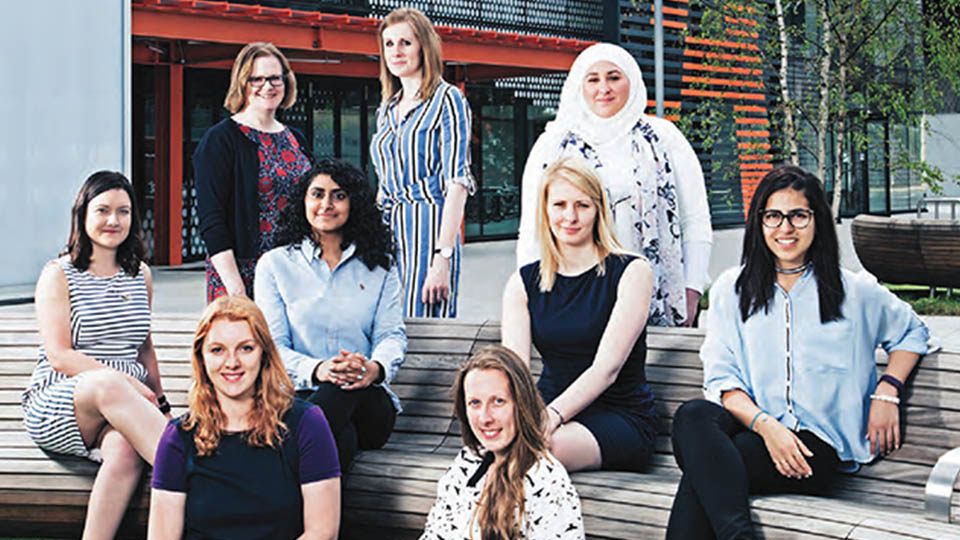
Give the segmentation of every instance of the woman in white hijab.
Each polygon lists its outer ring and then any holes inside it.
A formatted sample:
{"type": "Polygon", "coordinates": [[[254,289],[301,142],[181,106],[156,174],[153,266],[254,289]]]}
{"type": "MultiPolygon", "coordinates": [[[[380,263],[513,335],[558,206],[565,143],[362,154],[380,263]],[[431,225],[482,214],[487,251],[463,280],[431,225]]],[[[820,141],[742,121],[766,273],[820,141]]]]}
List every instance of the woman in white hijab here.
{"type": "Polygon", "coordinates": [[[524,170],[517,258],[518,267],[537,260],[541,251],[536,232],[536,193],[544,168],[562,157],[576,155],[592,164],[602,180],[609,199],[618,241],[628,250],[644,255],[653,265],[654,283],[649,322],[658,326],[691,325],[696,313],[696,307],[706,282],[711,247],[712,231],[703,175],[697,156],[680,131],[669,121],[644,114],[647,97],[640,70],[634,58],[624,48],[601,42],[585,49],[574,62],[564,84],[556,120],[548,124],[531,151],[524,170]]]}

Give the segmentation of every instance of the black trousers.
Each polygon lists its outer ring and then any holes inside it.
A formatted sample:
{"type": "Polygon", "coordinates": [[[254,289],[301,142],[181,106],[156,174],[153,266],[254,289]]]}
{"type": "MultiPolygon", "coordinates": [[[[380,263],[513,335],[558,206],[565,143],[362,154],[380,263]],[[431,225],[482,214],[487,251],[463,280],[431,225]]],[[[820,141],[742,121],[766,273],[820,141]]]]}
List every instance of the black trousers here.
{"type": "Polygon", "coordinates": [[[375,449],[383,446],[392,432],[395,423],[397,412],[390,397],[382,387],[372,385],[360,390],[343,390],[333,383],[323,382],[318,389],[305,398],[321,407],[336,441],[342,474],[347,474],[358,449],[375,449]]]}
{"type": "Polygon", "coordinates": [[[818,494],[831,485],[836,478],[839,461],[836,450],[809,431],[798,431],[797,436],[815,455],[807,460],[814,474],[806,479],[793,479],[782,475],[777,471],[761,436],[749,430],[724,408],[706,400],[698,399],[683,404],[674,416],[672,436],[674,455],[683,473],[670,515],[667,533],[667,540],[736,539],[757,539],[753,530],[748,505],[748,495],[756,493],[793,493],[818,494]]]}

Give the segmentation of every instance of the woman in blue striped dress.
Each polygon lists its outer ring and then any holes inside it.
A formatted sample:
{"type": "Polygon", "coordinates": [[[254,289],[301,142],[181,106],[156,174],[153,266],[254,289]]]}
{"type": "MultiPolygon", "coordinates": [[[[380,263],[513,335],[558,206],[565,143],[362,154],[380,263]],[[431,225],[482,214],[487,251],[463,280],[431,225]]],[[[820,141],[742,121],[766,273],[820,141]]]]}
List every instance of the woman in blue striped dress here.
{"type": "Polygon", "coordinates": [[[428,19],[416,9],[400,8],[390,13],[381,23],[378,32],[382,102],[377,117],[377,130],[371,142],[371,158],[379,178],[379,199],[389,217],[397,242],[404,297],[404,312],[407,317],[456,317],[461,254],[458,238],[467,196],[476,189],[470,167],[471,110],[461,91],[443,80],[440,40],[428,19]]]}
{"type": "Polygon", "coordinates": [[[73,206],[71,230],[65,254],[45,266],[36,286],[35,301],[42,344],[32,379],[22,398],[26,431],[39,447],[47,451],[84,457],[102,463],[91,490],[83,538],[113,538],[141,473],[143,460],[152,464],[158,442],[166,424],[169,406],[163,394],[155,351],[150,336],[151,275],[146,265],[131,183],[119,172],[100,171],[87,178],[73,206]]]}

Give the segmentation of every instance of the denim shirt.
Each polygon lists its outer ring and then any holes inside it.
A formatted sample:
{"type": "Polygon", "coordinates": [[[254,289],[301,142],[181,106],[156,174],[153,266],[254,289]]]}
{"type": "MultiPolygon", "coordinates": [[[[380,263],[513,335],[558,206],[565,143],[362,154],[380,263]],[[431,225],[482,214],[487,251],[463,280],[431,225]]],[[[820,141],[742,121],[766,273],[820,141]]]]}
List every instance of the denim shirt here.
{"type": "Polygon", "coordinates": [[[721,393],[738,388],[747,393],[759,407],[792,430],[809,430],[835,449],[841,461],[869,462],[873,459],[867,438],[867,424],[871,400],[878,381],[875,353],[878,345],[887,351],[901,350],[924,354],[928,351],[929,330],[911,308],[865,272],[856,273],[841,270],[845,296],[841,307],[842,319],[821,324],[817,283],[812,269],[808,269],[787,293],[778,285],[766,313],[763,308],[742,322],[734,286],[742,268],[732,268],[723,273],[711,289],[706,337],[699,353],[704,366],[704,390],[706,398],[721,405],[721,393]]]}
{"type": "Polygon", "coordinates": [[[257,264],[255,282],[255,301],[264,314],[281,356],[297,390],[316,389],[313,378],[316,367],[323,361],[338,356],[341,349],[365,355],[369,359],[379,363],[385,377],[382,385],[391,398],[397,411],[401,411],[399,399],[388,387],[404,360],[407,344],[402,312],[402,293],[396,265],[388,271],[378,266],[370,270],[355,253],[355,246],[351,245],[344,251],[338,264],[332,271],[321,257],[322,249],[307,238],[301,243],[276,248],[264,254],[257,264]]]}

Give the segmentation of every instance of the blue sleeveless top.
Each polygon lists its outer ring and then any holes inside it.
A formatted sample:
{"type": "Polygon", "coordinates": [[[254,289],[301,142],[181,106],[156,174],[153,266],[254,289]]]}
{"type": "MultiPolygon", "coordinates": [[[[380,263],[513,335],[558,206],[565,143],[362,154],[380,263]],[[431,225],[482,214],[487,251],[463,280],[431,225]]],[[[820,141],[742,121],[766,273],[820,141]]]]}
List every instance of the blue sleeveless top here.
{"type": "MultiPolygon", "coordinates": [[[[539,261],[521,267],[520,273],[526,292],[531,324],[532,341],[543,357],[543,371],[537,386],[547,403],[561,393],[592,364],[616,300],[619,282],[626,267],[637,257],[630,255],[609,255],[605,260],[605,273],[600,277],[594,267],[576,276],[565,276],[558,274],[552,290],[545,293],[539,290],[539,261]]],[[[645,329],[637,340],[614,383],[597,398],[596,402],[612,408],[625,409],[640,415],[654,415],[653,396],[645,378],[646,334],[645,329]]]]}

